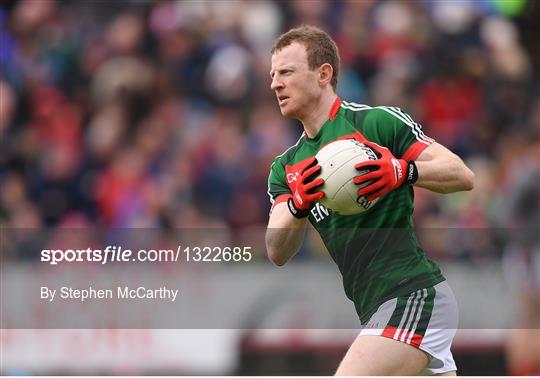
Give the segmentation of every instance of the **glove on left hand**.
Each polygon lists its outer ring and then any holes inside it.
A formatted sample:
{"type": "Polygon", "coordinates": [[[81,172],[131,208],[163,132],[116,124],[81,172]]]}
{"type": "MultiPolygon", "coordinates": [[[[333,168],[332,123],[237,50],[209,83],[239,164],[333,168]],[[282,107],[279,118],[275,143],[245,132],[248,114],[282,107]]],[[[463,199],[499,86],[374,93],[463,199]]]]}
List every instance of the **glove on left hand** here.
{"type": "Polygon", "coordinates": [[[361,186],[357,193],[361,196],[367,196],[367,201],[372,201],[393,190],[397,189],[406,182],[411,185],[416,181],[418,174],[414,161],[409,161],[395,158],[389,149],[369,141],[362,142],[374,151],[380,159],[367,161],[355,165],[355,168],[360,171],[370,171],[367,173],[354,177],[354,183],[361,186]]]}

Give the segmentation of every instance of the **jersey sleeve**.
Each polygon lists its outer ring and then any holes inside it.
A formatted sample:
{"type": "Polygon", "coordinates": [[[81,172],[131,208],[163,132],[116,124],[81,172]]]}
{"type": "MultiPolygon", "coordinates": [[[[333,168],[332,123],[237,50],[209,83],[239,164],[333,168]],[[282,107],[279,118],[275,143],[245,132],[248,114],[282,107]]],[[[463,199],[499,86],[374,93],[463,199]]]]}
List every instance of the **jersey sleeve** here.
{"type": "Polygon", "coordinates": [[[410,115],[395,107],[381,107],[373,108],[366,117],[367,126],[364,130],[364,136],[369,140],[381,144],[389,149],[397,158],[401,158],[407,160],[415,160],[425,148],[432,144],[435,141],[425,135],[420,124],[414,122],[410,115]]]}
{"type": "Polygon", "coordinates": [[[290,190],[286,182],[286,171],[284,165],[279,157],[274,160],[274,161],[270,169],[270,172],[268,180],[268,193],[272,207],[281,202],[287,201],[288,198],[291,194],[290,190]]]}

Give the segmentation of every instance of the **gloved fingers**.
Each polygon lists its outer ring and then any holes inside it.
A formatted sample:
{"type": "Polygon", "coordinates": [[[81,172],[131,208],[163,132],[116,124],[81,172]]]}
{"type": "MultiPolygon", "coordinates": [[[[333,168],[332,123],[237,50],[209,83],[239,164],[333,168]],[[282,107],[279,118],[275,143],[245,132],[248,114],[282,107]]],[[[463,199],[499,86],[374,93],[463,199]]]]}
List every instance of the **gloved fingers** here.
{"type": "Polygon", "coordinates": [[[305,185],[304,186],[305,191],[307,192],[311,191],[316,188],[324,184],[324,180],[322,178],[318,178],[313,181],[305,185]]]}
{"type": "Polygon", "coordinates": [[[380,189],[372,193],[371,193],[367,196],[367,200],[369,201],[373,201],[377,199],[389,191],[384,187],[380,189]]]}
{"type": "Polygon", "coordinates": [[[353,179],[354,184],[359,185],[364,184],[372,180],[377,180],[381,178],[382,176],[380,172],[379,171],[375,171],[373,172],[367,173],[357,176],[353,179]]]}
{"type": "Polygon", "coordinates": [[[324,192],[320,191],[308,195],[308,198],[310,202],[314,202],[319,200],[324,197],[324,192]]]}
{"type": "Polygon", "coordinates": [[[315,156],[312,156],[303,161],[299,171],[300,171],[300,174],[303,175],[305,171],[315,165],[317,165],[317,158],[316,160],[315,156]]]}
{"type": "Polygon", "coordinates": [[[304,172],[302,175],[302,182],[307,183],[313,180],[318,173],[320,172],[321,168],[319,165],[315,165],[304,171],[304,172]]]}
{"type": "Polygon", "coordinates": [[[362,143],[367,146],[373,150],[377,152],[381,152],[381,154],[384,150],[389,151],[388,148],[385,147],[378,144],[377,143],[367,140],[363,142],[362,143]]]}
{"type": "Polygon", "coordinates": [[[368,196],[381,189],[385,187],[387,185],[386,184],[383,180],[379,180],[369,185],[365,186],[358,190],[358,194],[361,196],[368,196]]]}
{"type": "Polygon", "coordinates": [[[363,161],[365,162],[358,163],[354,166],[356,170],[362,171],[361,170],[375,171],[380,169],[381,167],[381,163],[376,161],[363,161]]]}

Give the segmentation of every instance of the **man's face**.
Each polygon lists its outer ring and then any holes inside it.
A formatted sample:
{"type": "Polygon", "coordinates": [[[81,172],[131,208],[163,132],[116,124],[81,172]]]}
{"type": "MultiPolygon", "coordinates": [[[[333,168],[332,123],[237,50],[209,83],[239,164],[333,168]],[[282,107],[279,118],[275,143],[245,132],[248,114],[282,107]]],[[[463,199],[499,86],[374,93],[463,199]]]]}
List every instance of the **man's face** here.
{"type": "Polygon", "coordinates": [[[275,92],[282,115],[292,118],[303,119],[306,115],[313,111],[313,107],[316,103],[321,94],[321,89],[318,84],[318,79],[317,70],[310,70],[308,66],[307,55],[304,45],[294,42],[292,44],[283,48],[272,55],[271,64],[271,70],[270,74],[272,78],[271,89],[275,92]]]}

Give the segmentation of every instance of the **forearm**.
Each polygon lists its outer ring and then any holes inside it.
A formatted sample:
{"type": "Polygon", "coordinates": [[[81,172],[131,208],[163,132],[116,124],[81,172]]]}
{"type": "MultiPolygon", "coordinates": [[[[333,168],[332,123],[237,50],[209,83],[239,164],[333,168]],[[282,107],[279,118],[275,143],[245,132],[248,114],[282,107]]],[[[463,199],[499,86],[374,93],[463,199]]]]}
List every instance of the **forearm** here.
{"type": "Polygon", "coordinates": [[[463,162],[457,155],[454,155],[427,161],[415,161],[418,171],[418,179],[414,185],[439,193],[450,193],[459,191],[472,190],[474,183],[474,174],[463,162]]]}
{"type": "Polygon", "coordinates": [[[303,241],[305,233],[305,228],[307,224],[307,218],[301,219],[297,219],[291,215],[285,203],[277,205],[270,218],[265,238],[266,246],[269,259],[276,265],[281,266],[285,264],[299,249],[303,241]]]}

